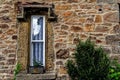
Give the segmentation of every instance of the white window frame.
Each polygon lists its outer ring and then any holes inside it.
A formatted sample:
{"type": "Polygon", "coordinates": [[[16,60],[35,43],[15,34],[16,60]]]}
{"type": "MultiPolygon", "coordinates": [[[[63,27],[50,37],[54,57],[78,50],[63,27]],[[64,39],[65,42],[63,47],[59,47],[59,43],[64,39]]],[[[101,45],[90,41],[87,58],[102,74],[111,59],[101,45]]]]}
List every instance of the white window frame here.
{"type": "Polygon", "coordinates": [[[31,24],[30,28],[31,26],[30,38],[31,36],[30,40],[31,38],[30,43],[30,66],[33,66],[33,55],[32,57],[33,53],[33,48],[31,47],[33,47],[32,43],[35,42],[43,42],[43,66],[45,66],[45,16],[41,15],[32,15],[31,18],[31,24]],[[43,40],[32,40],[32,35],[33,31],[32,27],[33,23],[32,21],[33,17],[43,17],[43,40]]]}

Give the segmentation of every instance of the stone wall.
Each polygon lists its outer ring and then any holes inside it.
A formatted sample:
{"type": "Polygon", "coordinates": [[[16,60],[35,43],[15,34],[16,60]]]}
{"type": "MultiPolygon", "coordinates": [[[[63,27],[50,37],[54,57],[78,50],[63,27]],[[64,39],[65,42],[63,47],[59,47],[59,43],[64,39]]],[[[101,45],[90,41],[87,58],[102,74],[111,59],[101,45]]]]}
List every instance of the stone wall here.
{"type": "Polygon", "coordinates": [[[78,39],[79,38],[83,40],[89,38],[96,43],[98,44],[96,45],[101,45],[105,50],[105,51],[109,53],[110,57],[114,58],[117,56],[118,59],[120,57],[119,52],[120,54],[119,40],[120,40],[118,36],[119,36],[119,28],[120,30],[119,23],[119,7],[117,3],[118,2],[114,0],[110,1],[112,0],[66,0],[60,1],[58,0],[54,2],[56,7],[55,8],[56,12],[58,16],[58,22],[53,24],[54,26],[54,47],[55,47],[54,49],[56,57],[56,69],[58,73],[58,74],[60,77],[61,75],[60,80],[64,80],[65,77],[69,77],[66,75],[65,63],[68,57],[72,57],[73,52],[74,54],[75,44],[77,43],[78,39]]]}
{"type": "Polygon", "coordinates": [[[17,31],[15,11],[14,4],[14,0],[0,0],[0,80],[12,80],[13,78],[13,71],[16,61],[16,56],[17,46],[16,48],[17,44],[17,31]]]}
{"type": "MultiPolygon", "coordinates": [[[[58,21],[56,22],[51,22],[50,24],[52,27],[53,33],[54,34],[50,37],[53,38],[53,45],[54,51],[53,51],[55,56],[53,58],[54,65],[52,69],[57,72],[57,80],[69,80],[66,70],[65,65],[67,59],[71,57],[74,52],[76,43],[77,43],[79,37],[81,40],[85,40],[88,38],[92,38],[90,39],[99,45],[101,45],[105,50],[105,51],[109,53],[110,57],[115,58],[120,58],[120,40],[119,36],[120,38],[119,13],[119,7],[118,3],[120,3],[120,0],[43,0],[26,0],[28,2],[34,2],[32,1],[40,2],[53,3],[55,6],[55,12],[58,16],[58,21]]],[[[15,64],[17,48],[16,47],[17,43],[16,38],[17,40],[17,33],[18,27],[17,29],[16,23],[17,23],[14,9],[14,1],[12,0],[4,0],[0,1],[0,50],[0,74],[0,79],[3,80],[8,80],[12,79],[13,75],[13,69],[15,64]]],[[[20,1],[26,2],[25,1],[25,0],[19,0],[20,1]]]]}

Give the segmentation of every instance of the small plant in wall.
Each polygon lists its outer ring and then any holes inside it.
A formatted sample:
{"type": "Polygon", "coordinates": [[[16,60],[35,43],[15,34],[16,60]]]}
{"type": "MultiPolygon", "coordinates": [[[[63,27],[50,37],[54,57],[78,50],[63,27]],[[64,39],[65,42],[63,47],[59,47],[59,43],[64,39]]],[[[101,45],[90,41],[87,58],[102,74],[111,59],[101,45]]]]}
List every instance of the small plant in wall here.
{"type": "Polygon", "coordinates": [[[67,61],[66,68],[67,66],[67,71],[72,80],[110,80],[108,75],[109,75],[110,62],[106,54],[101,47],[95,47],[94,43],[93,43],[88,39],[89,40],[84,41],[86,42],[80,41],[79,42],[74,53],[74,58],[70,60],[67,61]]]}
{"type": "Polygon", "coordinates": [[[17,63],[15,68],[14,71],[14,80],[16,80],[17,73],[18,74],[21,70],[21,64],[19,63],[17,63]]]}
{"type": "Polygon", "coordinates": [[[33,65],[35,66],[30,66],[29,71],[30,73],[35,74],[41,74],[45,72],[43,64],[39,61],[34,60],[33,65]]]}
{"type": "Polygon", "coordinates": [[[118,63],[118,60],[112,60],[111,62],[110,73],[109,74],[110,80],[120,80],[120,63],[118,63]]]}

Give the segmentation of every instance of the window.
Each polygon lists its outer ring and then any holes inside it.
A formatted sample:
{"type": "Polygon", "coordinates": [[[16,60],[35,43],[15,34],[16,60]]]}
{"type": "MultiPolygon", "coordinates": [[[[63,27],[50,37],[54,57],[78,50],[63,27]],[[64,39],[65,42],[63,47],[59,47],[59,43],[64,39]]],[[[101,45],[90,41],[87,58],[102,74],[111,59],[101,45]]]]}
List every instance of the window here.
{"type": "Polygon", "coordinates": [[[30,66],[34,66],[34,61],[39,62],[37,63],[42,63],[44,67],[45,65],[45,16],[33,15],[31,17],[31,38],[30,43],[31,47],[30,52],[30,66]]]}

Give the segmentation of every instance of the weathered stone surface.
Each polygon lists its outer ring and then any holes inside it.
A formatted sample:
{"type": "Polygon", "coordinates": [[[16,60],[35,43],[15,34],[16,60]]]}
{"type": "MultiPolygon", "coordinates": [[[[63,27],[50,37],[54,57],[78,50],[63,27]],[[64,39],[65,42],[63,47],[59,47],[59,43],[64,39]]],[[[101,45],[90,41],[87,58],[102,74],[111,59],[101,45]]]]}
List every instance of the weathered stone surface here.
{"type": "Polygon", "coordinates": [[[86,19],[84,18],[80,18],[79,21],[81,23],[85,23],[86,19]]]}
{"type": "Polygon", "coordinates": [[[8,29],[10,27],[6,24],[0,24],[0,28],[4,29],[8,29]]]}
{"type": "Polygon", "coordinates": [[[76,3],[79,1],[77,0],[68,0],[68,2],[73,3],[75,2],[76,3]]]}
{"type": "Polygon", "coordinates": [[[115,54],[120,54],[120,47],[118,46],[113,46],[112,48],[112,52],[115,54]]]}
{"type": "Polygon", "coordinates": [[[85,24],[84,29],[85,32],[89,32],[94,31],[94,24],[85,24]]]}
{"type": "Polygon", "coordinates": [[[0,55],[0,61],[1,61],[5,60],[5,56],[0,55]]]}
{"type": "Polygon", "coordinates": [[[113,31],[116,33],[120,33],[120,26],[119,25],[115,25],[113,28],[113,31]]]}
{"type": "Polygon", "coordinates": [[[108,32],[109,31],[109,27],[102,26],[98,25],[100,26],[96,26],[95,31],[98,32],[108,32]]]}
{"type": "Polygon", "coordinates": [[[8,59],[7,62],[8,65],[14,65],[15,63],[15,59],[8,59]]]}
{"type": "Polygon", "coordinates": [[[63,13],[63,17],[68,17],[72,16],[73,12],[71,11],[67,11],[63,13]]]}
{"type": "Polygon", "coordinates": [[[59,59],[65,59],[69,57],[69,51],[66,49],[59,49],[56,53],[56,57],[59,59]]]}
{"type": "Polygon", "coordinates": [[[68,35],[68,31],[61,31],[60,30],[59,35],[68,35]]]}
{"type": "Polygon", "coordinates": [[[111,22],[118,23],[119,21],[119,13],[117,12],[109,12],[107,13],[103,16],[104,22],[111,22]]]}
{"type": "Polygon", "coordinates": [[[67,5],[60,4],[62,5],[56,5],[55,9],[58,10],[70,10],[71,9],[71,5],[65,4],[67,5]]]}
{"type": "Polygon", "coordinates": [[[95,5],[91,4],[80,4],[80,8],[83,9],[93,9],[91,8],[95,5]]]}
{"type": "Polygon", "coordinates": [[[87,18],[86,21],[86,23],[90,24],[94,22],[94,19],[92,18],[87,18]]]}
{"type": "Polygon", "coordinates": [[[52,72],[51,73],[39,74],[23,74],[25,73],[21,74],[18,74],[17,76],[17,80],[52,80],[56,79],[56,73],[52,72]]]}
{"type": "Polygon", "coordinates": [[[16,31],[12,29],[10,29],[6,32],[8,36],[9,35],[12,35],[16,33],[16,31]]]}
{"type": "Polygon", "coordinates": [[[56,49],[61,48],[66,48],[66,44],[60,43],[56,43],[55,46],[55,48],[58,48],[56,49]]]}
{"type": "Polygon", "coordinates": [[[103,47],[103,49],[107,54],[111,54],[112,52],[112,51],[111,47],[103,47]]]}
{"type": "Polygon", "coordinates": [[[73,43],[76,44],[79,42],[79,38],[74,38],[73,43]]]}
{"type": "Polygon", "coordinates": [[[58,69],[58,73],[61,74],[67,74],[67,71],[65,67],[61,67],[58,69]]]}
{"type": "Polygon", "coordinates": [[[61,29],[66,30],[68,30],[69,26],[65,25],[61,25],[61,29]]]}
{"type": "Polygon", "coordinates": [[[63,65],[63,62],[62,61],[58,61],[57,60],[56,65],[63,65]]]}
{"type": "Polygon", "coordinates": [[[95,19],[95,23],[101,23],[102,21],[102,17],[100,15],[96,15],[95,19]]]}
{"type": "Polygon", "coordinates": [[[71,29],[71,31],[75,32],[79,32],[83,31],[82,27],[78,26],[72,26],[71,29]]]}
{"type": "Polygon", "coordinates": [[[5,51],[4,49],[2,53],[4,54],[15,53],[15,50],[12,49],[8,50],[10,49],[5,49],[5,51]]]}
{"type": "Polygon", "coordinates": [[[9,16],[3,16],[1,17],[0,18],[1,22],[5,22],[8,23],[12,21],[9,16]]]}
{"type": "Polygon", "coordinates": [[[11,57],[15,58],[17,56],[14,54],[9,54],[8,58],[9,57],[11,57]]]}
{"type": "Polygon", "coordinates": [[[106,44],[119,45],[120,37],[120,35],[110,35],[106,36],[106,44]]]}

